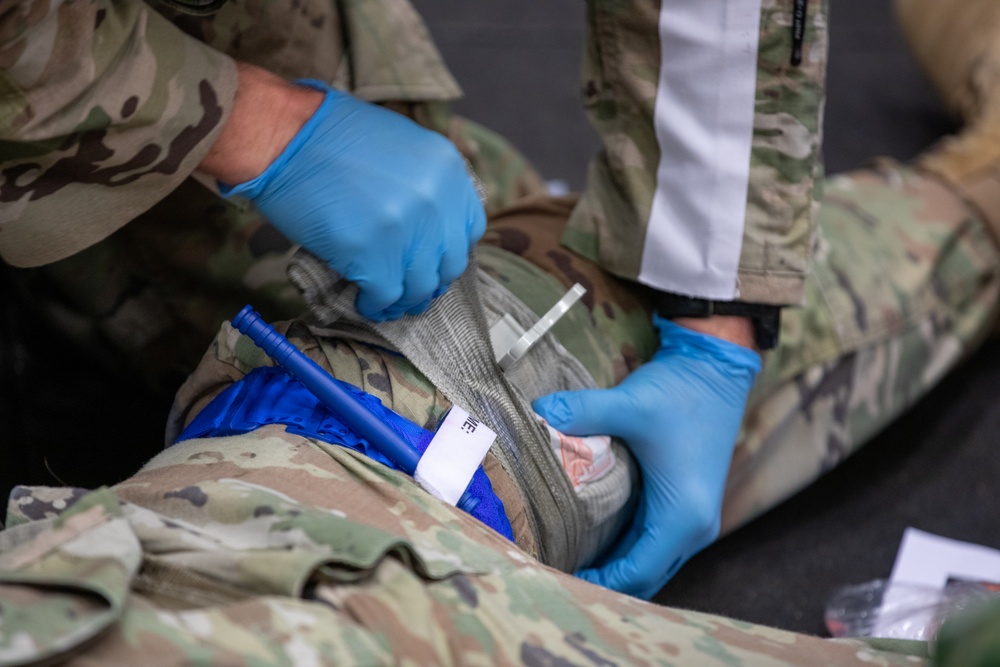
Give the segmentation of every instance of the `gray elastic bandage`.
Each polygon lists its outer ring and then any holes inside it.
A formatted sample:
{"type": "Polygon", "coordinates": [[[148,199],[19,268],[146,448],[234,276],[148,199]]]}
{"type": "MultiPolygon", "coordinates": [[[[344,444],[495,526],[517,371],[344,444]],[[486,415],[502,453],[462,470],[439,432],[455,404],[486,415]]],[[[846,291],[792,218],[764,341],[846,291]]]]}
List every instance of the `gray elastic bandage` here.
{"type": "Polygon", "coordinates": [[[370,322],[355,311],[356,286],[340,277],[314,255],[300,249],[290,261],[288,279],[301,290],[320,326],[400,351],[450,400],[471,412],[499,435],[492,451],[522,492],[542,562],[568,572],[588,561],[614,537],[626,517],[628,499],[636,477],[635,465],[622,446],[614,446],[618,463],[606,477],[576,492],[549,446],[549,435],[531,411],[530,400],[553,391],[595,387],[587,370],[551,336],[544,336],[525,360],[505,375],[496,365],[489,335],[489,326],[507,312],[523,326],[530,326],[538,317],[504,287],[478,269],[474,261],[460,279],[423,314],[388,322],[370,322]]]}
{"type": "MultiPolygon", "coordinates": [[[[588,565],[619,533],[625,520],[631,516],[632,491],[638,488],[638,472],[633,458],[624,445],[617,441],[612,442],[616,463],[604,477],[581,485],[574,490],[583,515],[584,533],[577,553],[575,569],[588,565]]],[[[529,411],[531,400],[557,391],[596,388],[596,384],[589,372],[552,334],[540,338],[528,354],[518,363],[504,374],[526,400],[529,411]]],[[[539,317],[503,285],[485,273],[480,271],[479,287],[482,306],[490,326],[506,314],[510,315],[525,330],[536,323],[539,317]]],[[[547,453],[561,476],[566,474],[549,447],[547,453]]],[[[528,500],[533,503],[534,488],[528,488],[528,500]]]]}

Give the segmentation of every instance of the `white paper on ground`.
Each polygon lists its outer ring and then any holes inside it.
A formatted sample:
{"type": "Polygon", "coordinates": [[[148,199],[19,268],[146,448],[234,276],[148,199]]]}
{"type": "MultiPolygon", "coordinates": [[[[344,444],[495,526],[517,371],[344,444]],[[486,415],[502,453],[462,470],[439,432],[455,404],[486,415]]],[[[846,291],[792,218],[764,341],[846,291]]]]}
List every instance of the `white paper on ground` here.
{"type": "Polygon", "coordinates": [[[911,527],[906,528],[889,581],[923,585],[943,589],[950,578],[955,579],[1000,583],[1000,550],[935,535],[911,527]]]}
{"type": "Polygon", "coordinates": [[[880,608],[880,616],[871,636],[907,639],[931,639],[938,623],[940,611],[934,605],[946,603],[945,586],[954,579],[972,582],[1000,583],[1000,550],[939,536],[910,527],[905,530],[880,608]],[[914,605],[916,593],[926,596],[921,600],[922,607],[903,616],[891,610],[914,605]],[[916,587],[923,587],[923,593],[916,587]]]}

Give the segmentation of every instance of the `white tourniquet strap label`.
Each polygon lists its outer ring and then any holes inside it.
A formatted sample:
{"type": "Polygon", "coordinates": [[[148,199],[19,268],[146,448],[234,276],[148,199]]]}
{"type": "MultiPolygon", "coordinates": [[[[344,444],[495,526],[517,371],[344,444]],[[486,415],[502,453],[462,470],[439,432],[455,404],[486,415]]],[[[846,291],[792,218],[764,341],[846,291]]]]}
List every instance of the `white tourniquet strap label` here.
{"type": "Polygon", "coordinates": [[[422,487],[434,496],[452,505],[457,505],[461,497],[496,437],[494,432],[477,419],[458,406],[453,406],[447,414],[417,465],[414,478],[422,487]]]}

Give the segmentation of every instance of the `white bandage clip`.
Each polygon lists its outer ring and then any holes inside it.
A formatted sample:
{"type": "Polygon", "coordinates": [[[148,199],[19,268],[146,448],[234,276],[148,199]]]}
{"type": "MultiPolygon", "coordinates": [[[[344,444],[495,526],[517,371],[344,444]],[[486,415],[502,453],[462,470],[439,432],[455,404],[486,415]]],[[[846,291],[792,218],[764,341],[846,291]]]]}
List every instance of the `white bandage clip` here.
{"type": "Polygon", "coordinates": [[[504,372],[515,366],[548,330],[586,293],[586,289],[577,282],[561,299],[526,332],[510,315],[506,314],[492,326],[490,333],[491,341],[497,363],[504,372]]]}
{"type": "MultiPolygon", "coordinates": [[[[568,436],[556,430],[539,416],[549,434],[552,451],[562,465],[574,487],[597,481],[607,475],[615,464],[615,456],[611,446],[611,437],[604,435],[581,437],[568,436]]],[[[578,282],[527,332],[507,313],[491,327],[490,334],[496,361],[502,370],[506,371],[514,366],[549,329],[587,292],[578,282]]]]}
{"type": "MultiPolygon", "coordinates": [[[[497,436],[494,432],[458,405],[452,406],[418,463],[414,478],[424,489],[439,499],[456,506],[497,436]]],[[[508,313],[491,328],[490,335],[495,357],[501,369],[505,371],[513,367],[537,342],[587,291],[581,284],[575,284],[555,305],[526,332],[508,313]]]]}

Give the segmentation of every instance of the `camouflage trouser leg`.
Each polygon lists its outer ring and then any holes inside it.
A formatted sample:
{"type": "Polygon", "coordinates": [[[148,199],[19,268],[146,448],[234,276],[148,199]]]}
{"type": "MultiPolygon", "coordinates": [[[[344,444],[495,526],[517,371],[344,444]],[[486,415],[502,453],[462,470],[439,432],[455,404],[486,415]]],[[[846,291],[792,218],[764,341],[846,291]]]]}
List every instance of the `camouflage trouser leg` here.
{"type": "MultiPolygon", "coordinates": [[[[779,347],[765,356],[764,368],[752,393],[730,473],[723,513],[723,531],[730,531],[798,491],[843,460],[911,406],[981,341],[993,321],[1000,284],[1000,255],[987,228],[964,203],[934,179],[902,166],[888,165],[828,179],[819,218],[819,238],[803,307],[784,309],[779,347]]],[[[492,218],[485,242],[508,251],[505,256],[481,250],[480,261],[526,302],[544,308],[575,281],[589,289],[582,306],[588,310],[591,324],[557,332],[562,342],[589,368],[600,385],[614,385],[656,349],[643,289],[610,276],[557,243],[575,200],[528,200],[492,218]],[[518,267],[509,255],[538,267],[561,285],[547,291],[544,280],[518,267]]]]}
{"type": "Polygon", "coordinates": [[[466,514],[433,498],[407,477],[348,450],[305,438],[272,424],[245,435],[185,441],[162,453],[135,475],[109,490],[19,488],[8,511],[9,531],[0,534],[0,607],[6,610],[0,641],[0,664],[63,653],[67,665],[146,665],[153,654],[160,665],[564,665],[680,665],[779,667],[820,664],[833,667],[924,665],[928,646],[918,641],[879,649],[855,640],[830,641],[705,614],[661,607],[601,588],[544,566],[466,514]]]}
{"type": "Polygon", "coordinates": [[[730,475],[723,518],[723,530],[730,530],[784,499],[843,460],[911,406],[982,341],[994,318],[1000,286],[1000,256],[988,229],[961,201],[934,179],[904,167],[889,165],[832,178],[827,182],[819,220],[819,240],[804,308],[784,310],[780,346],[766,356],[764,370],[753,391],[730,475]]]}

